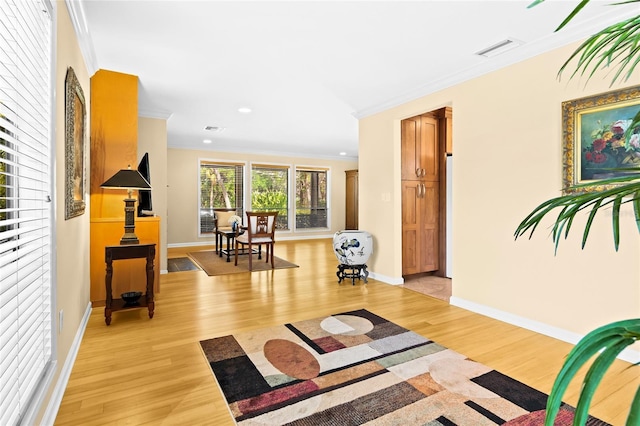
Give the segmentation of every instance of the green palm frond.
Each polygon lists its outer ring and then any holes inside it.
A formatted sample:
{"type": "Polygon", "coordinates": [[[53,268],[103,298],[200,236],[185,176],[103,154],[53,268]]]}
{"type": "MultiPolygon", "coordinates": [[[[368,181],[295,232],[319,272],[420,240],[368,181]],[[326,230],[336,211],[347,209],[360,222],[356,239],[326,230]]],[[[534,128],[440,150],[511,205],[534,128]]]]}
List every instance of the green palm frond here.
{"type": "MultiPolygon", "coordinates": [[[[555,381],[551,392],[547,401],[545,426],[553,426],[555,418],[562,403],[562,398],[567,388],[580,368],[595,355],[598,354],[592,363],[584,379],[574,418],[574,425],[584,425],[588,417],[588,411],[592,397],[604,374],[622,350],[640,339],[640,318],[636,318],[612,323],[599,328],[589,333],[572,349],[555,381]]],[[[636,426],[640,424],[640,416],[638,408],[640,407],[640,387],[639,387],[631,406],[626,426],[636,426]]]]}
{"type": "Polygon", "coordinates": [[[585,184],[571,187],[575,192],[548,200],[536,207],[518,226],[514,234],[516,239],[528,233],[530,239],[538,226],[547,215],[556,209],[560,210],[553,225],[551,235],[557,251],[560,240],[564,237],[566,240],[577,213],[588,211],[589,215],[583,231],[582,248],[584,248],[595,216],[602,208],[612,208],[612,224],[615,250],[619,248],[620,232],[620,209],[623,204],[631,203],[638,228],[640,233],[640,167],[623,169],[626,175],[618,177],[595,181],[585,184]],[[580,191],[594,185],[614,185],[612,188],[594,192],[580,191]]]}
{"type": "MultiPolygon", "coordinates": [[[[599,69],[614,67],[619,67],[612,78],[612,84],[619,79],[628,80],[632,75],[640,60],[640,14],[609,26],[593,35],[583,42],[562,66],[558,73],[559,77],[573,60],[577,59],[576,67],[571,76],[587,74],[590,79],[599,69]]],[[[562,30],[591,0],[582,0],[558,27],[556,31],[562,30]]],[[[611,4],[620,5],[640,2],[640,0],[627,0],[611,4]]],[[[527,7],[532,8],[546,0],[536,0],[527,7]]]]}

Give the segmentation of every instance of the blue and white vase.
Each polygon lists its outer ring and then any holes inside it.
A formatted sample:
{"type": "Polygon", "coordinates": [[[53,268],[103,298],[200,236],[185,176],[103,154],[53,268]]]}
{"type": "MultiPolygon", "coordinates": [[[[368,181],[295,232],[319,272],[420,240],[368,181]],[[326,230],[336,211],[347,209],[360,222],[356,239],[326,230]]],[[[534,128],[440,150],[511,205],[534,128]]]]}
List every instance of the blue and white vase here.
{"type": "Polygon", "coordinates": [[[340,263],[346,265],[365,265],[373,251],[373,240],[371,234],[365,231],[355,230],[345,230],[334,233],[333,244],[335,255],[340,263]]]}

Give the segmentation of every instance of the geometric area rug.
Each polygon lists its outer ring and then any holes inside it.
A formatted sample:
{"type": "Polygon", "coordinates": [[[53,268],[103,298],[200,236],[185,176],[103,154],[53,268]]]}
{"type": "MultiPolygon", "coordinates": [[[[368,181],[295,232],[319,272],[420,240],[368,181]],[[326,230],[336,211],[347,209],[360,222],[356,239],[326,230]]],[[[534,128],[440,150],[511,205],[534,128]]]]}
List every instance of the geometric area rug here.
{"type": "MultiPolygon", "coordinates": [[[[542,426],[547,395],[368,311],[361,309],[349,312],[204,340],[200,344],[229,407],[231,414],[238,425],[426,425],[430,426],[481,425],[542,426]]],[[[555,425],[571,425],[573,418],[572,407],[563,405],[555,425]]],[[[586,424],[592,426],[608,424],[591,417],[586,424]]]]}

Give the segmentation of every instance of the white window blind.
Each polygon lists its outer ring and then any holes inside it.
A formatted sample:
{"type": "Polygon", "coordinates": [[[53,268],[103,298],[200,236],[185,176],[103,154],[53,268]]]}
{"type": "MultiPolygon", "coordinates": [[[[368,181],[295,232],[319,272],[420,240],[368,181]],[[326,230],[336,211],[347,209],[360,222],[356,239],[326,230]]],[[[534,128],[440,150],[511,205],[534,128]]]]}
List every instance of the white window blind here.
{"type": "Polygon", "coordinates": [[[14,425],[23,421],[52,363],[51,260],[51,164],[51,72],[52,26],[48,5],[40,1],[0,0],[0,110],[0,425],[14,425]]]}

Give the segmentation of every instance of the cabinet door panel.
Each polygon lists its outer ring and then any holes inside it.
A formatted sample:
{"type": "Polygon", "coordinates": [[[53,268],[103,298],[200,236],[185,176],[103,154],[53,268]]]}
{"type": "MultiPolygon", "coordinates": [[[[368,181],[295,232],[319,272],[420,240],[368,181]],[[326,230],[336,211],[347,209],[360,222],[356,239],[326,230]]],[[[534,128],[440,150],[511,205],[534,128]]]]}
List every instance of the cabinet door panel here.
{"type": "Polygon", "coordinates": [[[421,166],[417,165],[420,161],[419,143],[420,137],[420,122],[419,117],[403,120],[401,124],[401,170],[402,180],[415,180],[419,179],[418,173],[415,171],[421,166]]]}
{"type": "Polygon", "coordinates": [[[420,246],[420,272],[427,272],[437,270],[439,261],[439,250],[438,217],[439,207],[438,186],[438,182],[425,182],[420,205],[421,209],[421,217],[419,237],[420,246]]]}
{"type": "Polygon", "coordinates": [[[419,153],[420,162],[419,167],[423,169],[421,178],[428,181],[434,181],[438,180],[438,122],[436,119],[429,117],[421,117],[419,153]]]}

